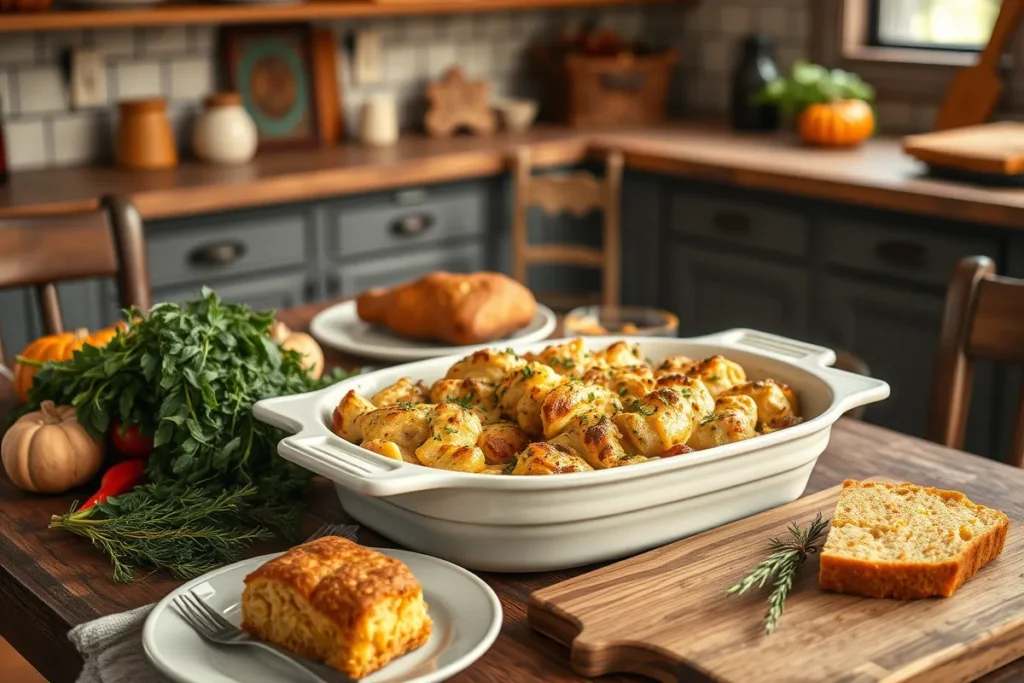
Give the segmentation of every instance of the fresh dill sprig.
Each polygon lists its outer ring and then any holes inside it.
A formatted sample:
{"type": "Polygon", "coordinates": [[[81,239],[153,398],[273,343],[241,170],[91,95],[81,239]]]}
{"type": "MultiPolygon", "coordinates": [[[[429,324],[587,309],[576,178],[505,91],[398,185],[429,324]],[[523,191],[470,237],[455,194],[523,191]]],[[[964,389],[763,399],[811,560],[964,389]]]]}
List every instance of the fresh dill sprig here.
{"type": "Polygon", "coordinates": [[[193,486],[179,494],[156,499],[145,489],[110,499],[86,509],[52,516],[50,527],[63,529],[87,539],[111,560],[115,582],[127,582],[133,579],[133,568],[140,566],[168,569],[178,579],[193,578],[225,564],[239,560],[254,541],[270,538],[274,535],[267,528],[244,521],[248,500],[258,492],[250,485],[211,495],[208,490],[193,486]]]}
{"type": "Polygon", "coordinates": [[[822,537],[829,524],[829,520],[823,520],[820,511],[807,529],[801,529],[796,522],[792,522],[788,528],[789,536],[781,538],[775,537],[770,539],[771,554],[742,579],[728,589],[727,594],[742,594],[752,587],[763,588],[770,579],[774,578],[773,587],[768,599],[769,608],[765,616],[765,632],[768,636],[774,631],[783,612],[785,601],[794,583],[797,574],[808,554],[816,553],[820,549],[822,537]]]}

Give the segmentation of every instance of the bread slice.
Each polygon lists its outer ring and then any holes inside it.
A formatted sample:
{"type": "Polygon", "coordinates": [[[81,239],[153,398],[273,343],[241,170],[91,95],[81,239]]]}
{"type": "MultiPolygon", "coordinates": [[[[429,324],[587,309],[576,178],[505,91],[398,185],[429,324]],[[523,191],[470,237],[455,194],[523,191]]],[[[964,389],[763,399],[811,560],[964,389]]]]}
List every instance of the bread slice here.
{"type": "Polygon", "coordinates": [[[432,628],[420,585],[407,567],[398,560],[339,537],[325,537],[301,545],[266,563],[246,577],[242,596],[243,628],[258,637],[303,656],[321,661],[353,678],[361,678],[382,667],[393,659],[426,644],[432,628]]]}
{"type": "Polygon", "coordinates": [[[972,503],[963,493],[923,487],[908,483],[892,484],[846,480],[843,486],[820,558],[819,584],[823,589],[872,597],[910,599],[937,596],[949,597],[984,565],[1001,555],[1010,523],[1005,513],[972,503]]]}

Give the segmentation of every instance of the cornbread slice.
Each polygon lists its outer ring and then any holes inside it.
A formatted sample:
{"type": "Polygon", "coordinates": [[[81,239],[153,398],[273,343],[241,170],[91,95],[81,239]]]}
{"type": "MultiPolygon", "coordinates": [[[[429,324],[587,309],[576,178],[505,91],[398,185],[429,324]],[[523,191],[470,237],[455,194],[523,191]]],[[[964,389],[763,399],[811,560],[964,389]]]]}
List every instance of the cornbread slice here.
{"type": "Polygon", "coordinates": [[[1010,520],[1004,513],[972,503],[963,493],[923,487],[908,483],[892,484],[846,480],[843,486],[820,559],[819,584],[823,589],[872,597],[910,599],[937,596],[949,597],[984,565],[1002,553],[1010,520]]]}
{"type": "Polygon", "coordinates": [[[361,678],[379,669],[393,659],[424,645],[430,636],[432,626],[420,585],[408,568],[400,561],[339,537],[325,537],[298,546],[263,565],[246,577],[242,598],[243,628],[258,637],[303,656],[321,661],[353,678],[361,678]]]}

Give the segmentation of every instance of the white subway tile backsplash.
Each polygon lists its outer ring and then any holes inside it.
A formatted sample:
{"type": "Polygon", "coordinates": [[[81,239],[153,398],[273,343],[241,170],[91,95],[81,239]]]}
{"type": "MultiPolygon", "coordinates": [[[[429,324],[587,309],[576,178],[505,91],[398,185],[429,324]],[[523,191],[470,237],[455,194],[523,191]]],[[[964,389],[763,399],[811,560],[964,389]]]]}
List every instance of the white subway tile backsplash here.
{"type": "Polygon", "coordinates": [[[118,101],[156,97],[163,95],[163,89],[161,69],[162,65],[159,61],[128,61],[119,63],[115,66],[116,94],[118,101]]]}
{"type": "Polygon", "coordinates": [[[0,116],[6,116],[13,112],[13,92],[10,85],[10,78],[8,72],[0,67],[0,116]]]}
{"type": "Polygon", "coordinates": [[[19,114],[33,114],[57,112],[66,110],[68,106],[65,83],[60,69],[55,66],[41,66],[19,69],[16,76],[17,88],[17,101],[19,114]]]}
{"type": "Polygon", "coordinates": [[[493,60],[490,45],[486,42],[474,42],[462,47],[459,51],[460,66],[462,66],[467,76],[474,78],[481,78],[491,73],[493,60]]]}
{"type": "Polygon", "coordinates": [[[709,39],[703,44],[702,59],[702,69],[713,73],[721,74],[727,71],[731,68],[732,56],[734,41],[730,39],[714,38],[716,39],[709,39]]]}
{"type": "MultiPolygon", "coordinates": [[[[66,31],[48,32],[39,34],[40,39],[37,46],[40,61],[47,62],[60,59],[64,51],[69,48],[91,47],[93,37],[91,31],[78,30],[74,31],[66,31]]],[[[0,39],[1,43],[6,37],[0,39]]]]}
{"type": "Polygon", "coordinates": [[[216,42],[215,38],[216,27],[207,25],[196,26],[188,27],[188,48],[191,53],[203,55],[210,55],[214,50],[216,42]]]}
{"type": "Polygon", "coordinates": [[[739,5],[730,4],[721,6],[720,19],[720,28],[725,35],[737,36],[749,33],[753,28],[753,9],[745,5],[739,5]]]}
{"type": "Polygon", "coordinates": [[[428,47],[426,51],[427,57],[427,70],[426,75],[428,79],[438,79],[450,67],[458,64],[458,59],[455,46],[451,44],[435,44],[428,47]]]}
{"type": "Polygon", "coordinates": [[[451,40],[455,43],[473,38],[474,24],[472,16],[467,14],[452,16],[448,23],[448,31],[451,40]]]}
{"type": "Polygon", "coordinates": [[[12,64],[29,63],[35,61],[37,52],[37,46],[36,35],[24,33],[3,33],[0,39],[0,64],[12,64]]]}
{"type": "Polygon", "coordinates": [[[53,156],[52,163],[57,166],[80,165],[110,155],[112,145],[111,124],[107,112],[90,111],[61,115],[53,120],[53,156]]]}
{"type": "Polygon", "coordinates": [[[213,77],[213,65],[210,60],[197,57],[174,60],[170,65],[170,97],[174,100],[200,100],[214,90],[213,77]]]}
{"type": "Polygon", "coordinates": [[[417,48],[414,44],[406,43],[389,48],[386,53],[384,62],[385,66],[383,77],[386,82],[393,83],[400,83],[419,78],[422,71],[417,48]]]}
{"type": "Polygon", "coordinates": [[[776,37],[792,35],[793,31],[789,23],[789,13],[787,7],[769,4],[766,4],[758,9],[757,22],[757,29],[761,32],[776,37]]]}
{"type": "Polygon", "coordinates": [[[143,29],[139,39],[142,55],[183,54],[188,50],[189,36],[185,26],[166,26],[168,27],[149,28],[143,29]]]}
{"type": "Polygon", "coordinates": [[[128,29],[107,29],[95,31],[93,35],[93,43],[107,58],[132,57],[136,56],[136,32],[128,29]]]}
{"type": "Polygon", "coordinates": [[[9,168],[13,171],[28,170],[46,167],[51,163],[47,153],[47,136],[46,120],[39,118],[27,120],[13,120],[5,122],[4,128],[5,138],[5,146],[9,168]]]}
{"type": "Polygon", "coordinates": [[[427,16],[421,17],[413,17],[406,20],[404,25],[400,34],[402,40],[412,43],[423,44],[431,42],[435,39],[437,34],[436,27],[436,23],[433,17],[427,16]]]}

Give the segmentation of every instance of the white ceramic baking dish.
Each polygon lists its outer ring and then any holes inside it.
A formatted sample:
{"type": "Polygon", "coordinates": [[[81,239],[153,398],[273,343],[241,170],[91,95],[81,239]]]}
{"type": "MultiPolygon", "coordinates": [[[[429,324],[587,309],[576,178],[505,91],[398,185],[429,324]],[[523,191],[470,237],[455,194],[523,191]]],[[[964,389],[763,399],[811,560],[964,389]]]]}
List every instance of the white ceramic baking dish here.
{"type": "MultiPolygon", "coordinates": [[[[279,455],[335,482],[341,504],[354,519],[405,546],[479,570],[509,572],[543,571],[572,567],[631,555],[791,501],[803,492],[816,460],[828,443],[831,427],[845,411],[888,397],[888,383],[829,367],[836,359],[831,350],[756,331],[737,329],[698,338],[632,338],[655,363],[672,354],[701,358],[719,353],[743,365],[749,379],[771,378],[787,383],[797,392],[805,422],[785,430],[704,451],[607,470],[546,476],[510,477],[443,471],[388,459],[347,442],[330,432],[331,414],[341,398],[350,388],[367,397],[404,376],[430,383],[442,377],[458,357],[446,357],[407,364],[360,375],[317,392],[260,401],[254,407],[255,417],[295,434],[280,441],[279,455]]],[[[623,337],[586,337],[588,348],[600,350],[623,337]]],[[[536,351],[565,340],[512,346],[517,352],[536,351]]]]}

